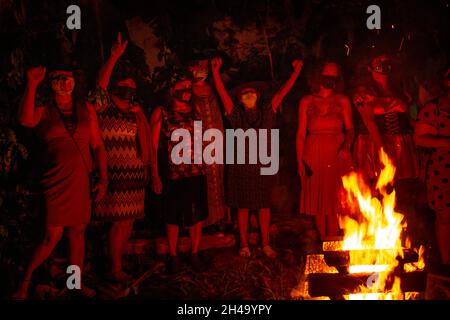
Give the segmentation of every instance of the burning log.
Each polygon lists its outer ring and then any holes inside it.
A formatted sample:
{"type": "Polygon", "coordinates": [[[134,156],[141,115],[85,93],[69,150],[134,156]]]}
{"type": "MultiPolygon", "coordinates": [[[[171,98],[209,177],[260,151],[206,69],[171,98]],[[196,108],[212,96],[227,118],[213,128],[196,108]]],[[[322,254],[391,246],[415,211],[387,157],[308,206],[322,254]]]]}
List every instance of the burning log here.
{"type": "Polygon", "coordinates": [[[380,149],[380,157],[383,167],[378,176],[375,193],[372,187],[366,184],[362,175],[356,172],[352,172],[342,178],[343,186],[347,192],[344,201],[353,214],[340,217],[340,224],[344,231],[343,239],[335,241],[324,241],[323,246],[323,254],[314,257],[307,256],[307,279],[304,285],[298,287],[303,289],[304,296],[315,297],[328,297],[332,299],[340,299],[344,298],[355,299],[404,299],[412,293],[424,292],[426,288],[426,273],[418,270],[424,270],[423,253],[423,247],[418,252],[410,248],[410,241],[405,237],[406,223],[404,215],[396,211],[396,193],[392,187],[396,169],[392,162],[384,151],[380,149]]]}
{"type": "MultiPolygon", "coordinates": [[[[328,266],[338,267],[336,268],[346,267],[350,265],[350,251],[330,251],[328,252],[324,252],[325,261],[328,266]]],[[[411,263],[418,262],[419,257],[418,253],[410,249],[404,249],[404,258],[399,258],[400,263],[411,263]]],[[[376,256],[383,255],[383,250],[356,250],[351,252],[358,255],[369,255],[376,256]]]]}
{"type": "MultiPolygon", "coordinates": [[[[360,292],[361,287],[366,287],[373,274],[339,274],[320,273],[316,274],[310,274],[308,277],[308,289],[310,297],[321,297],[326,296],[336,298],[346,295],[360,292]]],[[[400,275],[401,287],[402,292],[425,292],[427,281],[427,274],[423,272],[411,272],[409,273],[404,273],[400,275]]]]}

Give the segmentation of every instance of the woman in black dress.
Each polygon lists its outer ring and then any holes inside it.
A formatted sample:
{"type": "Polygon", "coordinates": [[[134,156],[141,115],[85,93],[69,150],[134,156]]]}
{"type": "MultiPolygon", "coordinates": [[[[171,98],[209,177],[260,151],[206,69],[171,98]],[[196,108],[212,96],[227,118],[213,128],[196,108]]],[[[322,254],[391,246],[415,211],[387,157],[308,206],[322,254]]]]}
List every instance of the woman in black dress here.
{"type": "MultiPolygon", "coordinates": [[[[249,210],[254,209],[258,210],[261,233],[261,242],[263,253],[268,257],[273,258],[278,256],[269,244],[270,206],[270,191],[273,175],[261,175],[262,164],[257,164],[232,164],[228,166],[228,205],[233,208],[238,208],[238,219],[241,247],[239,254],[243,257],[250,257],[251,253],[248,246],[247,236],[248,216],[249,210]]],[[[261,82],[246,83],[234,90],[237,101],[237,106],[225,88],[220,75],[220,69],[222,62],[220,58],[216,58],[211,61],[214,82],[225,109],[225,114],[233,129],[268,129],[268,140],[270,141],[271,131],[275,114],[283,99],[293,86],[301,71],[303,64],[301,60],[294,60],[293,65],[294,71],[286,83],[273,97],[268,103],[264,103],[262,97],[265,88],[261,82]]],[[[249,152],[250,148],[246,148],[246,159],[249,159],[249,152]]]]}

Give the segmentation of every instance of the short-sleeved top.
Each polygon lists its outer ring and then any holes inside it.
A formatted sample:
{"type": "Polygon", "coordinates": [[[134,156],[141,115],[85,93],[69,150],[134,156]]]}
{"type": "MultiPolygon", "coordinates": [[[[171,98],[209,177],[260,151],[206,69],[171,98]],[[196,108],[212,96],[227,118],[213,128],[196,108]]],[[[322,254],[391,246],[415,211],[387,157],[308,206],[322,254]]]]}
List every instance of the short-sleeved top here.
{"type": "Polygon", "coordinates": [[[194,128],[194,121],[201,121],[199,116],[195,112],[193,107],[191,112],[184,113],[171,111],[161,108],[162,112],[163,121],[161,129],[166,139],[167,143],[169,170],[169,179],[174,180],[201,175],[205,175],[205,167],[203,163],[203,153],[202,128],[194,128]],[[189,157],[191,164],[183,162],[177,164],[172,157],[173,149],[184,146],[190,154],[186,155],[180,151],[177,156],[184,157],[189,157]],[[189,143],[182,136],[183,132],[189,134],[190,139],[189,143]],[[201,157],[202,161],[199,164],[194,161],[196,156],[201,157]],[[201,146],[198,151],[193,145],[197,144],[201,146]],[[200,139],[200,141],[195,140],[200,139]],[[183,144],[188,143],[188,145],[183,144]],[[197,154],[199,152],[202,154],[197,154]]]}

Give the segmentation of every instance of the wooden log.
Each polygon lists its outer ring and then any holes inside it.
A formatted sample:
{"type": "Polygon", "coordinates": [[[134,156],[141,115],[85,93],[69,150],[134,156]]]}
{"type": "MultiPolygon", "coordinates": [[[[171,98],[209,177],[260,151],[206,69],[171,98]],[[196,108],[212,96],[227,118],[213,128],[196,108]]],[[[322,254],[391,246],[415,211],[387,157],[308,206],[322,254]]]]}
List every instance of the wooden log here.
{"type": "MultiPolygon", "coordinates": [[[[321,273],[317,274],[310,274],[308,277],[308,289],[310,297],[322,297],[320,296],[336,297],[359,292],[360,285],[361,286],[367,287],[367,283],[372,274],[334,274],[321,273]]],[[[402,292],[425,292],[427,279],[427,274],[424,272],[413,272],[409,273],[404,273],[400,276],[402,292]]]]}
{"type": "MultiPolygon", "coordinates": [[[[349,266],[350,262],[350,251],[325,251],[324,255],[326,263],[330,266],[337,267],[345,267],[349,266]]],[[[417,262],[419,258],[418,254],[412,250],[408,249],[404,249],[404,258],[400,260],[403,263],[410,263],[417,262]]],[[[373,254],[383,254],[382,250],[373,250],[373,254]]],[[[361,250],[361,255],[366,254],[368,255],[368,251],[366,249],[363,253],[361,250]]],[[[354,251],[352,252],[358,253],[358,251],[354,251]]]]}

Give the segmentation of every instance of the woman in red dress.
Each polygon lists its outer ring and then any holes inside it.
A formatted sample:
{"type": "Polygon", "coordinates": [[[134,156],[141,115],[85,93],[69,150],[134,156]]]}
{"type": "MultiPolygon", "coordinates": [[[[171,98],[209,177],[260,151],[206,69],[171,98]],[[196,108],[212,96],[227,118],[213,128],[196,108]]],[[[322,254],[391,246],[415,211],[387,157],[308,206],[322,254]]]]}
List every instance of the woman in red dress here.
{"type": "Polygon", "coordinates": [[[339,66],[332,62],[324,62],[317,69],[310,82],[313,93],[302,98],[299,105],[299,121],[297,135],[297,150],[298,170],[301,180],[300,214],[315,215],[316,224],[322,240],[326,237],[337,235],[339,230],[338,219],[340,180],[343,170],[351,161],[350,149],[354,134],[350,99],[340,93],[343,88],[342,74],[339,66]]]}
{"type": "MultiPolygon", "coordinates": [[[[89,177],[92,167],[91,151],[93,152],[100,178],[92,191],[96,194],[96,201],[100,200],[106,193],[107,176],[105,150],[99,129],[96,114],[93,107],[84,101],[75,99],[72,94],[75,84],[73,70],[67,64],[53,68],[49,74],[49,80],[53,95],[45,104],[40,104],[35,100],[37,88],[44,79],[46,74],[46,68],[42,67],[31,68],[28,72],[28,84],[19,111],[19,121],[24,127],[34,128],[43,145],[42,167],[43,171],[41,183],[43,190],[45,201],[46,218],[44,239],[35,250],[19,288],[13,297],[20,299],[27,298],[29,285],[34,271],[47,259],[61,238],[65,228],[69,242],[69,264],[78,266],[82,270],[85,246],[84,237],[85,226],[90,222],[91,210],[91,194],[89,177]]],[[[91,296],[94,292],[82,286],[80,293],[91,296]]]]}

